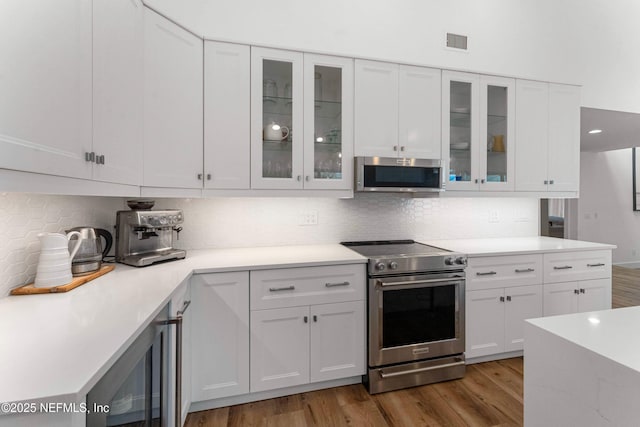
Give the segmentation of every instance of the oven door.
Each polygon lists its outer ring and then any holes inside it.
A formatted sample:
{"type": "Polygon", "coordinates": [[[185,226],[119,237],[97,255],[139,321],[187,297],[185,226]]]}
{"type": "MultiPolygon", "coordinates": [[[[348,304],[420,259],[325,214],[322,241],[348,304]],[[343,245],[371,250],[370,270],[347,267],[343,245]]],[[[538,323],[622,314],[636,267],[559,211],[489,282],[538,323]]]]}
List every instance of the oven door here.
{"type": "Polygon", "coordinates": [[[369,278],[369,366],[379,366],[464,353],[464,309],[465,279],[464,272],[449,272],[423,275],[369,278]]]}

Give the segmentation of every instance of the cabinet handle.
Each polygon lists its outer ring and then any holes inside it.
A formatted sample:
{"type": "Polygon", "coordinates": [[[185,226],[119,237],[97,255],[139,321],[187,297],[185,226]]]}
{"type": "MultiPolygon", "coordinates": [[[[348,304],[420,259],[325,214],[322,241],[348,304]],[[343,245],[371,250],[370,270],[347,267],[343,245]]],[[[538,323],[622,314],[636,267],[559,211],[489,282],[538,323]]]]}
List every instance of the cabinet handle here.
{"type": "Polygon", "coordinates": [[[85,152],[85,160],[89,162],[94,162],[95,160],[95,152],[85,152]]]}
{"type": "Polygon", "coordinates": [[[212,178],[212,176],[209,172],[206,176],[206,179],[210,181],[212,178]]]}
{"type": "Polygon", "coordinates": [[[488,272],[477,272],[476,275],[479,276],[484,276],[495,275],[498,273],[494,271],[490,271],[488,272]]]}
{"type": "Polygon", "coordinates": [[[474,182],[475,183],[477,184],[479,181],[478,179],[475,179],[474,182]]]}
{"type": "Polygon", "coordinates": [[[304,316],[303,321],[304,319],[304,323],[308,323],[308,316],[304,316]]]}
{"type": "Polygon", "coordinates": [[[269,289],[270,292],[276,292],[283,291],[294,290],[295,288],[295,286],[293,285],[289,285],[291,286],[275,288],[271,287],[269,289]]]}
{"type": "Polygon", "coordinates": [[[500,302],[504,302],[505,300],[504,296],[502,296],[499,298],[500,302]]]}
{"type": "Polygon", "coordinates": [[[394,145],[393,148],[394,151],[398,151],[398,146],[394,145]]]}
{"type": "Polygon", "coordinates": [[[550,182],[548,180],[544,180],[544,184],[546,185],[550,182]]]}
{"type": "Polygon", "coordinates": [[[484,184],[485,183],[485,179],[481,179],[481,184],[484,184]]]}
{"type": "Polygon", "coordinates": [[[298,175],[296,179],[298,180],[296,181],[301,181],[302,178],[301,175],[298,175]]]}
{"type": "Polygon", "coordinates": [[[316,322],[317,322],[317,315],[313,315],[313,321],[316,322]]]}
{"type": "Polygon", "coordinates": [[[404,152],[405,150],[405,146],[400,146],[400,151],[404,152]]]}
{"type": "Polygon", "coordinates": [[[554,184],[554,180],[550,180],[549,183],[549,184],[553,185],[554,184]]]}
{"type": "Polygon", "coordinates": [[[308,182],[310,181],[310,177],[308,176],[309,175],[305,176],[305,181],[308,182]]]}
{"type": "Polygon", "coordinates": [[[507,296],[506,299],[509,303],[512,299],[511,298],[511,297],[512,296],[507,296]]]}
{"type": "Polygon", "coordinates": [[[585,293],[585,289],[584,288],[580,288],[580,293],[584,294],[585,293]]]}
{"type": "Polygon", "coordinates": [[[105,163],[105,155],[99,155],[97,156],[96,157],[96,164],[99,164],[104,165],[105,163]]]}
{"type": "Polygon", "coordinates": [[[350,285],[350,282],[346,281],[345,282],[335,283],[325,283],[325,286],[329,288],[330,287],[348,286],[350,285]]]}
{"type": "Polygon", "coordinates": [[[579,290],[578,289],[574,289],[574,294],[579,294],[579,290]]]}
{"type": "Polygon", "coordinates": [[[587,267],[596,267],[605,266],[605,264],[603,263],[597,263],[595,264],[587,264],[587,267]]]}
{"type": "Polygon", "coordinates": [[[533,272],[536,270],[532,268],[527,268],[525,269],[515,269],[515,273],[520,273],[533,272]]]}
{"type": "Polygon", "coordinates": [[[203,176],[203,175],[202,173],[198,173],[197,175],[197,179],[200,180],[202,180],[203,176]]]}
{"type": "Polygon", "coordinates": [[[554,270],[559,270],[572,269],[573,267],[569,265],[565,266],[561,266],[561,267],[554,266],[554,270]]]}

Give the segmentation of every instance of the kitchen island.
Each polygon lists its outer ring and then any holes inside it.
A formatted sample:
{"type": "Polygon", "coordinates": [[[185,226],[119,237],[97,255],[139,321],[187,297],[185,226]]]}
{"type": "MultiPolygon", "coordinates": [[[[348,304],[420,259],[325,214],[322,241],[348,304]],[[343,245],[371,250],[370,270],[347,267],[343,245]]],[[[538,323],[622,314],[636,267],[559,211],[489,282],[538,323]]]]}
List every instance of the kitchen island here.
{"type": "Polygon", "coordinates": [[[524,417],[526,426],[637,426],[640,418],[640,341],[636,338],[640,317],[640,306],[619,309],[588,312],[528,320],[525,325],[524,374],[524,417]]]}

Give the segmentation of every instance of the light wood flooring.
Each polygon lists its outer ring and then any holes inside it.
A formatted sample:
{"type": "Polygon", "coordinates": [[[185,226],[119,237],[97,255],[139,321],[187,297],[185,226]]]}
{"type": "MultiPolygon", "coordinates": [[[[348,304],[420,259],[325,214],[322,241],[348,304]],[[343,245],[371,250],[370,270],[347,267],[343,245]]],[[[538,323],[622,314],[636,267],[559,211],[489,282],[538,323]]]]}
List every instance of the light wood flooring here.
{"type": "MultiPolygon", "coordinates": [[[[369,395],[361,384],[311,392],[246,404],[189,414],[186,423],[187,427],[258,426],[385,426],[521,426],[523,422],[523,358],[515,358],[466,366],[468,371],[463,379],[374,395],[369,395]]],[[[640,270],[613,266],[612,303],[613,308],[640,305],[640,270]]]]}

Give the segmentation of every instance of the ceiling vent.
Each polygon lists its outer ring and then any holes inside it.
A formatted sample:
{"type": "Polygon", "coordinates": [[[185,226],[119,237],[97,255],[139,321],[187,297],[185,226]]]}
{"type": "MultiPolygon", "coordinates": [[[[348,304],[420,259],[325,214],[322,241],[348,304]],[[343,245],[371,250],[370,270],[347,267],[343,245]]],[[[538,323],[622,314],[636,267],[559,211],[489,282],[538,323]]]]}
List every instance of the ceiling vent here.
{"type": "Polygon", "coordinates": [[[450,33],[447,33],[447,37],[446,44],[447,47],[456,49],[467,50],[467,36],[450,33]]]}

